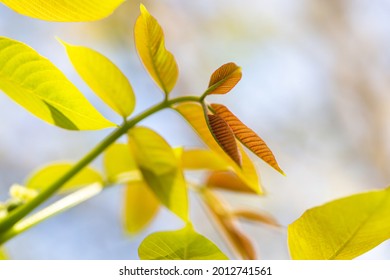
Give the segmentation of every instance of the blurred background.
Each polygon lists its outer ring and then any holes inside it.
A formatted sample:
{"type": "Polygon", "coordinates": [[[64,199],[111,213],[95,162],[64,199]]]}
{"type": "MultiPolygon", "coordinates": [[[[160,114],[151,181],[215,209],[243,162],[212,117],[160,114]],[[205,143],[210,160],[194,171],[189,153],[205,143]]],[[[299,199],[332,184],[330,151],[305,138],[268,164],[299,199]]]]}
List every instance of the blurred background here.
{"type": "MultiPolygon", "coordinates": [[[[256,131],[269,145],[287,176],[283,177],[258,159],[254,159],[268,195],[260,198],[244,195],[229,194],[225,196],[234,206],[265,210],[275,216],[284,227],[291,223],[309,208],[353,193],[386,187],[390,182],[390,76],[390,2],[385,0],[299,0],[295,1],[279,0],[207,0],[187,1],[175,0],[151,1],[144,0],[144,4],[159,21],[165,32],[167,48],[175,55],[180,69],[180,79],[172,95],[201,94],[207,86],[211,73],[224,63],[233,61],[243,68],[243,79],[230,94],[211,98],[208,100],[225,104],[245,123],[256,131]]],[[[25,42],[55,63],[81,90],[102,113],[113,121],[121,121],[91,91],[76,74],[67,58],[62,46],[55,39],[55,35],[72,44],[89,46],[103,53],[116,63],[129,78],[137,95],[137,113],[162,99],[162,95],[143,69],[134,49],[132,28],[139,13],[139,1],[128,0],[108,19],[91,23],[48,23],[20,16],[0,4],[0,34],[25,42]]],[[[153,231],[179,229],[183,224],[166,210],[162,210],[151,226],[137,236],[126,236],[121,227],[121,207],[123,188],[118,186],[79,206],[41,224],[7,243],[6,248],[12,259],[138,259],[137,248],[143,238],[153,231]]],[[[62,160],[77,160],[110,132],[74,132],[58,129],[35,118],[4,95],[0,93],[0,201],[7,199],[9,186],[14,183],[22,184],[29,173],[48,162],[62,160]]],[[[285,229],[278,230],[262,225],[242,224],[243,229],[255,244],[260,259],[289,259],[285,229]]],[[[198,147],[203,145],[189,127],[173,112],[165,111],[147,119],[143,124],[154,128],[174,146],[198,147]]],[[[195,198],[191,197],[191,214],[196,229],[219,245],[230,257],[234,257],[195,198]]],[[[390,259],[390,242],[385,242],[359,259],[390,259]]],[[[98,159],[93,165],[101,170],[101,163],[98,159]]]]}

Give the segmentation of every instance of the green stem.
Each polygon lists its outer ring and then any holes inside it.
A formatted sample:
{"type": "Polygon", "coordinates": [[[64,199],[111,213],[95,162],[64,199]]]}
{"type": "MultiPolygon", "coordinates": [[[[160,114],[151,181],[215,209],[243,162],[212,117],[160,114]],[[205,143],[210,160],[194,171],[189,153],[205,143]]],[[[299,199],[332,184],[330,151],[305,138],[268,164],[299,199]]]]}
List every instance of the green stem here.
{"type": "Polygon", "coordinates": [[[116,129],[104,139],[93,149],[71,168],[67,173],[62,176],[36,196],[34,199],[23,205],[17,208],[13,211],[0,222],[0,233],[8,230],[40,205],[48,199],[68,181],[90,163],[102,153],[106,149],[119,138],[126,133],[131,128],[144,119],[157,112],[178,103],[193,101],[194,102],[199,102],[199,97],[191,96],[181,97],[170,100],[165,100],[125,122],[116,129]]]}

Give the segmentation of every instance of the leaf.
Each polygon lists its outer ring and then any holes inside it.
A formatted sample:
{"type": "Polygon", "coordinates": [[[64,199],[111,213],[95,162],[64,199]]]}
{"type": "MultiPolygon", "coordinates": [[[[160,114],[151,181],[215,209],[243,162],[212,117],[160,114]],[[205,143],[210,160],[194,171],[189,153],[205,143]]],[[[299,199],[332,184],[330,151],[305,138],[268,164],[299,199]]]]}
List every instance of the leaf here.
{"type": "Polygon", "coordinates": [[[116,112],[123,117],[128,117],[133,112],[135,105],[135,98],[133,90],[128,80],[117,66],[114,64],[107,58],[101,54],[89,48],[80,46],[74,46],[60,40],[60,41],[65,47],[68,55],[73,65],[79,74],[89,86],[102,100],[116,112]]]}
{"type": "Polygon", "coordinates": [[[0,37],[0,89],[16,102],[36,116],[49,123],[66,129],[75,130],[90,130],[107,128],[115,125],[106,119],[99,113],[67,78],[48,60],[23,43],[4,37],[0,37]]]}
{"type": "Polygon", "coordinates": [[[236,210],[233,212],[233,216],[237,218],[244,219],[248,221],[257,222],[276,227],[280,227],[279,223],[277,222],[275,218],[268,213],[256,211],[246,210],[236,210]]]}
{"type": "Polygon", "coordinates": [[[229,171],[214,171],[209,174],[207,178],[205,183],[208,188],[215,188],[220,189],[237,192],[248,193],[252,194],[256,192],[246,184],[243,180],[238,177],[236,173],[229,171]]]}
{"type": "Polygon", "coordinates": [[[134,127],[129,132],[129,143],[137,163],[145,181],[152,190],[161,203],[182,219],[186,221],[188,218],[188,206],[187,189],[182,172],[179,168],[180,164],[175,155],[172,149],[169,145],[162,137],[152,130],[145,127],[134,127]]]}
{"type": "Polygon", "coordinates": [[[0,247],[0,260],[5,260],[9,259],[3,248],[0,247]]]}
{"type": "Polygon", "coordinates": [[[144,66],[158,86],[167,95],[171,92],[175,85],[178,77],[178,68],[174,57],[165,47],[164,36],[163,31],[156,19],[150,15],[146,8],[141,4],[140,9],[141,13],[136,22],[134,32],[136,49],[144,66]]]}
{"type": "Polygon", "coordinates": [[[160,204],[154,194],[146,184],[147,183],[140,181],[142,182],[133,182],[127,185],[126,188],[124,208],[123,214],[124,222],[124,227],[127,232],[131,234],[137,234],[147,226],[155,216],[159,209],[160,204]]]}
{"type": "Polygon", "coordinates": [[[285,174],[280,168],[272,152],[262,138],[259,137],[254,131],[249,128],[244,124],[232,113],[229,110],[226,106],[218,104],[211,104],[212,109],[215,111],[215,114],[222,118],[228,125],[232,130],[235,136],[250,150],[266,162],[271,166],[282,174],[285,174]]]}
{"type": "Polygon", "coordinates": [[[105,172],[107,179],[110,183],[126,183],[132,181],[142,181],[142,175],[139,170],[133,154],[132,154],[128,144],[114,143],[104,152],[103,157],[103,163],[105,172]]]}
{"type": "Polygon", "coordinates": [[[390,188],[378,191],[372,191],[354,195],[339,199],[333,201],[306,211],[302,216],[288,227],[288,240],[290,252],[293,259],[329,260],[352,259],[372,249],[381,243],[390,238],[390,188]]]}
{"type": "MultiPolygon", "coordinates": [[[[49,186],[62,176],[72,168],[74,164],[65,162],[63,163],[56,163],[50,164],[40,169],[32,174],[26,181],[26,187],[31,189],[35,189],[40,191],[44,189],[49,186]]],[[[85,167],[78,173],[73,177],[66,183],[65,183],[61,189],[62,192],[70,191],[76,188],[79,188],[90,184],[97,183],[103,184],[103,179],[100,173],[90,167],[85,167]]]]}
{"type": "Polygon", "coordinates": [[[240,80],[242,76],[241,68],[234,63],[226,63],[216,70],[212,75],[210,79],[208,88],[205,95],[216,94],[225,94],[235,87],[235,86],[240,80]]]}
{"type": "Polygon", "coordinates": [[[223,150],[214,138],[209,129],[205,119],[202,107],[196,103],[182,103],[173,107],[184,117],[184,118],[193,128],[199,136],[209,148],[213,151],[224,161],[229,165],[232,170],[246,186],[254,192],[260,194],[262,193],[258,176],[256,170],[251,161],[239,143],[238,142],[238,146],[241,156],[242,167],[238,166],[223,150]]]}
{"type": "Polygon", "coordinates": [[[141,260],[226,260],[228,259],[224,253],[222,253],[216,245],[205,237],[194,231],[191,225],[188,225],[181,230],[173,231],[157,232],[150,235],[143,240],[138,250],[139,256],[141,260]]]}
{"type": "Polygon", "coordinates": [[[16,0],[0,0],[0,2],[4,4],[16,12],[21,14],[27,16],[43,20],[52,21],[74,22],[99,20],[108,16],[121,4],[126,0],[112,0],[108,1],[96,0],[49,0],[51,1],[33,0],[24,1],[16,0]]]}
{"type": "Polygon", "coordinates": [[[210,130],[214,137],[217,142],[226,153],[226,154],[230,156],[237,165],[241,166],[241,156],[238,149],[236,140],[233,133],[231,129],[223,119],[217,115],[208,114],[207,117],[210,130]]]}
{"type": "Polygon", "coordinates": [[[184,169],[191,170],[207,169],[208,170],[225,170],[229,169],[229,165],[220,157],[214,152],[210,150],[194,149],[189,150],[184,150],[181,156],[182,166],[184,169]]]}

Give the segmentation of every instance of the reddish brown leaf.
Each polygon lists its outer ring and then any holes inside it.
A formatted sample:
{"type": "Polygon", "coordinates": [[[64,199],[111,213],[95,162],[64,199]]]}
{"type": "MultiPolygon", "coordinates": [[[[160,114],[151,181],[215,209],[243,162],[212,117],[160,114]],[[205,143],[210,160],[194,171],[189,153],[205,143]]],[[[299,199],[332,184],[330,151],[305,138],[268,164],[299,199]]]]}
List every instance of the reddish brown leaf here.
{"type": "Polygon", "coordinates": [[[280,227],[279,223],[277,222],[275,218],[268,213],[256,211],[244,210],[237,210],[233,212],[234,217],[245,219],[249,221],[263,223],[271,226],[280,227]]]}
{"type": "Polygon", "coordinates": [[[272,152],[263,139],[258,136],[254,131],[249,128],[238,119],[226,106],[219,104],[211,104],[212,109],[214,110],[215,114],[219,116],[226,122],[233,132],[236,137],[249,149],[259,157],[275,169],[282,174],[285,174],[279,166],[272,152]]]}
{"type": "Polygon", "coordinates": [[[241,167],[241,157],[240,153],[238,149],[237,143],[232,130],[229,126],[220,116],[208,114],[207,116],[210,129],[214,137],[223,150],[241,167]]]}
{"type": "Polygon", "coordinates": [[[216,70],[212,75],[209,83],[209,87],[207,91],[207,95],[214,94],[225,94],[229,92],[240,80],[242,76],[241,68],[234,63],[226,63],[216,70]]]}
{"type": "Polygon", "coordinates": [[[256,193],[253,189],[249,188],[235,173],[228,171],[217,171],[210,173],[210,174],[207,179],[206,182],[207,187],[214,188],[238,192],[249,193],[256,193]]]}

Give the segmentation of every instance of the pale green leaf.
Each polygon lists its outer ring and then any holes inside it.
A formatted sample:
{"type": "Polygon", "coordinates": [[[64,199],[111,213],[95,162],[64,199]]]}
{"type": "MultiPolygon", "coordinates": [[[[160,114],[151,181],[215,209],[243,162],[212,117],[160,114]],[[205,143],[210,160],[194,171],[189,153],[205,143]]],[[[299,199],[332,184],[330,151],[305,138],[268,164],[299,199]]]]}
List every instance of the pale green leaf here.
{"type": "Polygon", "coordinates": [[[155,82],[167,96],[170,93],[175,85],[178,77],[178,68],[174,57],[165,47],[164,36],[163,31],[156,19],[150,15],[146,8],[141,4],[140,8],[141,13],[136,22],[134,31],[135,43],[138,53],[143,64],[155,82]]]}
{"type": "Polygon", "coordinates": [[[381,243],[390,238],[390,188],[378,191],[372,191],[354,195],[333,201],[306,211],[302,216],[288,227],[288,239],[290,252],[293,259],[329,260],[342,259],[352,259],[372,249],[381,243]]]}
{"type": "Polygon", "coordinates": [[[228,170],[229,166],[218,154],[211,150],[193,149],[189,150],[183,150],[181,156],[182,166],[184,169],[193,170],[205,169],[208,170],[228,170]]]}
{"type": "Polygon", "coordinates": [[[128,80],[117,66],[114,64],[107,58],[98,52],[86,47],[78,46],[74,46],[61,41],[61,42],[65,47],[68,55],[73,65],[79,74],[94,92],[108,105],[121,116],[128,117],[133,112],[135,105],[135,98],[133,90],[128,80]]]}
{"type": "Polygon", "coordinates": [[[157,213],[159,209],[160,204],[156,197],[149,187],[146,183],[142,181],[128,183],[126,187],[125,194],[125,199],[123,215],[124,223],[124,227],[127,232],[131,234],[137,234],[147,226],[153,219],[157,213]]]}
{"type": "Polygon", "coordinates": [[[114,183],[125,183],[131,181],[138,181],[142,180],[142,176],[138,168],[138,166],[133,155],[132,154],[128,144],[116,143],[110,146],[103,154],[103,163],[106,175],[109,182],[114,183]]]}
{"type": "MultiPolygon", "coordinates": [[[[67,163],[56,163],[50,164],[42,168],[35,172],[27,179],[26,183],[26,187],[31,189],[42,190],[49,186],[71,169],[74,165],[71,163],[67,163]]],[[[61,191],[63,192],[86,186],[90,184],[97,183],[103,184],[103,179],[100,173],[90,167],[85,167],[78,173],[74,176],[67,182],[62,186],[61,191]]]]}
{"type": "Polygon", "coordinates": [[[259,177],[255,168],[252,162],[238,141],[237,144],[241,157],[241,167],[228,156],[216,141],[210,131],[205,119],[204,113],[201,105],[194,103],[182,103],[174,107],[193,128],[206,145],[220,157],[230,168],[237,176],[247,188],[256,193],[261,194],[262,190],[260,184],[259,177]]]}
{"type": "Polygon", "coordinates": [[[0,247],[0,260],[7,260],[8,258],[8,257],[3,248],[0,247]]]}
{"type": "Polygon", "coordinates": [[[107,128],[115,125],[106,119],[95,109],[75,86],[48,60],[40,55],[28,46],[20,42],[4,37],[0,37],[0,89],[16,102],[36,116],[49,123],[66,129],[75,130],[90,130],[107,128]]]}
{"type": "Polygon", "coordinates": [[[160,201],[164,205],[174,213],[184,220],[188,220],[188,205],[187,190],[183,175],[180,168],[180,164],[174,152],[167,142],[162,137],[152,130],[145,127],[135,127],[129,131],[129,143],[137,163],[145,181],[155,194],[160,201]]]}
{"type": "Polygon", "coordinates": [[[48,1],[38,0],[28,0],[24,1],[18,0],[0,0],[0,2],[17,12],[23,15],[43,20],[52,21],[72,22],[89,21],[99,20],[108,16],[121,4],[126,0],[52,0],[48,1]]]}
{"type": "Polygon", "coordinates": [[[224,253],[211,241],[193,230],[192,226],[188,225],[185,228],[175,231],[157,232],[150,235],[143,240],[138,250],[139,256],[141,260],[226,260],[228,259],[224,253]]]}

